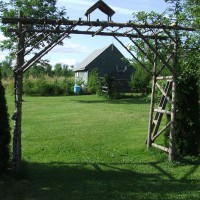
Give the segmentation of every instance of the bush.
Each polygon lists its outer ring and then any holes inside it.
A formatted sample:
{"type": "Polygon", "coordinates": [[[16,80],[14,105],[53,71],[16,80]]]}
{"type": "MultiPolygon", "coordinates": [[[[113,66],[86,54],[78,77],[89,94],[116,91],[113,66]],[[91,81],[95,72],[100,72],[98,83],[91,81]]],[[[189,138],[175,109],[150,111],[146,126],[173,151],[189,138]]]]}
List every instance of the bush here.
{"type": "Polygon", "coordinates": [[[8,113],[6,100],[5,95],[5,90],[2,84],[1,79],[1,73],[0,75],[0,171],[5,171],[8,166],[8,164],[10,157],[10,149],[9,147],[11,138],[10,131],[9,117],[8,113]]]}
{"type": "Polygon", "coordinates": [[[13,95],[14,95],[14,80],[10,78],[6,78],[8,79],[3,79],[2,82],[3,85],[5,90],[6,94],[13,95]]]}
{"type": "Polygon", "coordinates": [[[182,75],[177,87],[177,109],[178,111],[176,116],[175,135],[175,145],[177,150],[179,154],[183,156],[190,155],[195,156],[199,154],[200,152],[200,113],[198,98],[199,100],[198,87],[198,77],[197,77],[195,72],[190,71],[186,70],[182,75]]]}
{"type": "Polygon", "coordinates": [[[27,95],[35,95],[36,93],[35,82],[33,80],[26,78],[25,79],[23,85],[23,93],[27,95]]]}
{"type": "Polygon", "coordinates": [[[65,77],[55,78],[48,77],[42,76],[44,77],[36,78],[32,78],[30,77],[25,79],[24,82],[23,93],[26,95],[46,96],[52,96],[69,95],[73,94],[73,90],[74,82],[73,78],[63,78],[65,77]]]}
{"type": "MultiPolygon", "coordinates": [[[[177,89],[177,102],[176,106],[177,111],[176,115],[175,132],[175,147],[177,155],[182,156],[197,156],[200,152],[200,111],[198,99],[199,99],[198,86],[198,77],[195,71],[189,70],[185,70],[179,78],[177,89]]],[[[165,143],[169,143],[169,135],[170,129],[168,128],[165,133],[165,143]]],[[[170,117],[167,118],[167,124],[170,120],[170,117]]]]}
{"type": "Polygon", "coordinates": [[[116,99],[120,98],[121,94],[120,96],[120,87],[119,83],[115,80],[115,78],[108,74],[107,73],[104,77],[103,82],[103,86],[107,87],[107,97],[112,99],[116,99]]]}
{"type": "Polygon", "coordinates": [[[150,93],[151,89],[150,85],[151,77],[148,72],[143,69],[143,68],[139,66],[139,68],[137,65],[135,73],[134,72],[132,76],[131,77],[130,86],[132,91],[136,93],[142,93],[144,97],[145,96],[149,94],[147,93],[150,93]]]}
{"type": "Polygon", "coordinates": [[[97,70],[98,69],[96,69],[92,70],[89,74],[89,76],[87,88],[88,92],[92,94],[100,94],[101,88],[101,84],[99,78],[99,74],[97,70]]]}

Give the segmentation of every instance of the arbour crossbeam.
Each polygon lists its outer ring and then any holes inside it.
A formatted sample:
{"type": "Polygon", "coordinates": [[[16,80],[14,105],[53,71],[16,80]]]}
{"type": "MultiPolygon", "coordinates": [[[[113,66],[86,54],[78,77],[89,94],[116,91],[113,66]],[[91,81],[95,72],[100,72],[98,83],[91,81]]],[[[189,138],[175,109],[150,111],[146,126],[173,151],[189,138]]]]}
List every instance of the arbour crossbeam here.
{"type": "Polygon", "coordinates": [[[109,21],[90,21],[61,19],[54,19],[40,18],[42,19],[25,18],[21,12],[18,18],[3,18],[2,23],[7,24],[18,25],[14,28],[8,28],[8,32],[15,32],[18,38],[17,60],[17,64],[14,69],[15,85],[15,110],[14,121],[13,158],[16,173],[20,171],[21,155],[21,127],[22,105],[22,93],[23,73],[39,60],[53,48],[65,39],[73,34],[78,34],[96,36],[112,36],[131,54],[133,59],[138,63],[153,76],[152,87],[151,103],[149,119],[149,124],[147,144],[148,147],[154,146],[168,153],[169,155],[169,160],[173,160],[174,154],[174,127],[176,108],[176,77],[178,43],[178,30],[187,31],[193,31],[193,29],[175,25],[175,26],[148,24],[136,24],[131,21],[124,23],[117,23],[109,21]],[[149,68],[142,63],[118,37],[127,37],[133,46],[134,46],[149,60],[153,67],[149,68]],[[164,147],[155,143],[156,138],[166,130],[170,126],[170,138],[169,147],[164,147]],[[154,60],[137,44],[137,40],[142,40],[154,55],[154,60]],[[159,131],[161,121],[164,114],[170,115],[171,121],[159,131]],[[155,91],[157,87],[162,95],[161,101],[157,109],[155,107],[155,91]],[[172,76],[168,77],[160,76],[164,68],[171,72],[172,76]],[[164,90],[158,82],[160,80],[168,80],[164,90]],[[165,49],[165,53],[167,53],[168,57],[164,58],[161,53],[161,49],[165,49]],[[171,110],[167,112],[166,107],[167,102],[171,104],[171,110]],[[54,39],[46,41],[49,36],[54,39]],[[25,57],[31,53],[33,57],[25,57]],[[159,64],[161,67],[157,68],[159,64]]]}
{"type": "Polygon", "coordinates": [[[37,18],[39,19],[31,18],[20,17],[18,18],[6,18],[6,17],[2,19],[2,23],[9,24],[14,24],[21,23],[25,25],[34,25],[38,24],[43,25],[72,25],[77,22],[77,26],[86,26],[101,27],[99,26],[110,27],[129,28],[135,28],[133,27],[139,28],[143,28],[148,29],[146,28],[152,29],[171,30],[179,30],[194,31],[194,28],[189,28],[176,25],[177,26],[171,25],[173,26],[158,24],[159,25],[151,24],[136,24],[131,21],[124,23],[118,23],[110,21],[98,21],[100,20],[94,21],[85,21],[80,18],[78,19],[80,20],[69,20],[64,18],[60,19],[48,19],[44,17],[45,18],[37,18]]]}

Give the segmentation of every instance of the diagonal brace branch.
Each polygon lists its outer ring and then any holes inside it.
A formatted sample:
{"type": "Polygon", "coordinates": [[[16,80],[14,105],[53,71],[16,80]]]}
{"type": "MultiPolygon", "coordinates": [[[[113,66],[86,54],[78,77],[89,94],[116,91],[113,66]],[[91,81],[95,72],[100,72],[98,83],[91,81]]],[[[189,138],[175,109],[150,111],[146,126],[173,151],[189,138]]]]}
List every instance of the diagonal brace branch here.
{"type": "Polygon", "coordinates": [[[115,36],[113,36],[123,47],[127,50],[138,63],[150,74],[153,75],[151,71],[136,57],[122,42],[115,36]]]}
{"type": "Polygon", "coordinates": [[[148,56],[146,52],[136,43],[133,39],[129,37],[129,38],[140,51],[145,55],[152,64],[154,64],[154,61],[149,57],[151,56],[148,56]]]}
{"type": "Polygon", "coordinates": [[[149,42],[140,31],[138,28],[134,27],[135,30],[138,34],[149,47],[158,57],[167,68],[173,73],[173,69],[172,68],[163,58],[159,53],[149,42]]]}
{"type": "Polygon", "coordinates": [[[19,73],[24,71],[24,70],[28,68],[36,62],[45,54],[55,46],[56,43],[56,45],[60,42],[66,37],[70,34],[68,32],[76,26],[77,25],[75,24],[67,28],[67,30],[59,36],[53,41],[50,43],[42,50],[34,56],[32,58],[19,68],[13,71],[16,73],[19,73]],[[66,34],[67,32],[67,36],[66,34]]]}
{"type": "Polygon", "coordinates": [[[48,48],[46,50],[46,47],[44,52],[43,50],[43,53],[39,55],[36,59],[27,66],[24,68],[23,69],[23,73],[27,70],[39,60],[45,55],[58,44],[64,40],[69,34],[68,32],[67,35],[64,36],[58,40],[58,41],[48,48]]]}

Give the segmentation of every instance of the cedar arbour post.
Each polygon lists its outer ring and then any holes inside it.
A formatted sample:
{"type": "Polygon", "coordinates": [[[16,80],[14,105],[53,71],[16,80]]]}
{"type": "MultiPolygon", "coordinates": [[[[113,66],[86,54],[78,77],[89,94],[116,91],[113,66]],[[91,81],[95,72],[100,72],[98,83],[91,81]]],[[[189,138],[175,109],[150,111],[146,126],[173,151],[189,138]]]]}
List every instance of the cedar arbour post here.
{"type": "Polygon", "coordinates": [[[176,112],[176,106],[177,82],[177,76],[178,58],[178,53],[179,39],[178,32],[179,31],[175,30],[174,44],[173,57],[173,75],[172,90],[172,94],[171,111],[171,124],[170,128],[169,145],[169,161],[173,161],[174,160],[175,152],[174,138],[175,130],[176,112]]]}
{"type": "MultiPolygon", "coordinates": [[[[15,112],[13,118],[14,122],[14,126],[13,145],[13,157],[14,169],[15,173],[19,173],[20,172],[21,164],[22,153],[21,149],[21,145],[22,121],[22,99],[23,79],[23,72],[21,71],[22,72],[14,73],[14,83],[15,103],[15,112]]],[[[18,36],[18,43],[17,60],[15,68],[15,70],[20,68],[24,63],[24,41],[25,39],[24,34],[22,30],[22,23],[20,22],[18,22],[18,31],[19,29],[18,36]]],[[[23,17],[23,14],[20,10],[19,14],[19,18],[23,17]]]]}

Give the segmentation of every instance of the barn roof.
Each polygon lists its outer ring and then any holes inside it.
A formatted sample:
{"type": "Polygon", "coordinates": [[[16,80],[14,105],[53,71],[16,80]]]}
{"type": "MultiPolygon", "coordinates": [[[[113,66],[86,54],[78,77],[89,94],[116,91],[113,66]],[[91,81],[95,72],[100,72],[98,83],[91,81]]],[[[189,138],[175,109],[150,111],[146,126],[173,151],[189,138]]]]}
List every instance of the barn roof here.
{"type": "Polygon", "coordinates": [[[101,0],[100,0],[97,2],[87,10],[85,14],[86,16],[90,15],[93,11],[97,9],[97,8],[107,15],[111,17],[112,16],[115,14],[115,11],[111,8],[104,2],[101,0]]]}
{"type": "Polygon", "coordinates": [[[118,49],[114,46],[116,45],[111,44],[111,45],[104,47],[105,48],[95,50],[92,54],[91,54],[73,70],[76,71],[84,71],[88,65],[92,62],[98,57],[106,50],[110,47],[113,46],[112,48],[114,48],[118,49]]]}
{"type": "Polygon", "coordinates": [[[74,69],[76,70],[74,71],[83,70],[94,60],[107,49],[110,45],[105,47],[104,48],[95,50],[92,54],[91,54],[77,66],[78,67],[74,69]]]}

